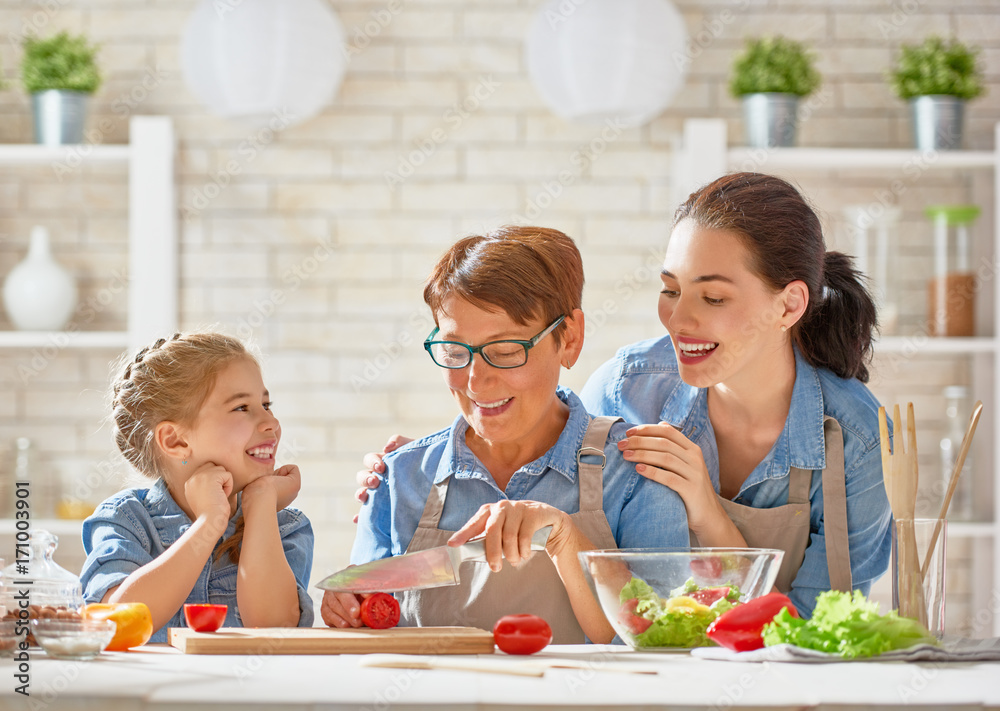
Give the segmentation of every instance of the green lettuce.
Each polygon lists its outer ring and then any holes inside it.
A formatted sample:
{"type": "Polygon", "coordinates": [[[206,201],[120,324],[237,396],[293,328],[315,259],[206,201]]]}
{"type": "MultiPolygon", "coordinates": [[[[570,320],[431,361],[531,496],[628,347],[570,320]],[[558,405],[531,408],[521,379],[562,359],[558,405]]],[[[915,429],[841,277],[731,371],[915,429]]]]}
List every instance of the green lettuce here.
{"type": "MultiPolygon", "coordinates": [[[[720,615],[735,606],[740,596],[739,589],[732,585],[726,597],[718,600],[705,610],[694,612],[683,609],[667,609],[667,600],[662,599],[646,582],[638,578],[633,578],[620,592],[620,602],[637,599],[635,613],[652,622],[649,628],[634,637],[637,647],[690,647],[715,645],[705,634],[707,627],[720,615]]],[[[669,600],[701,590],[692,578],[683,585],[671,591],[669,600]]]]}
{"type": "Polygon", "coordinates": [[[872,657],[888,651],[907,648],[917,644],[937,644],[937,640],[925,627],[915,620],[898,616],[895,611],[880,616],[877,603],[868,601],[859,590],[852,594],[838,591],[827,591],[818,596],[812,618],[808,620],[792,617],[786,608],[764,627],[763,638],[765,645],[791,644],[801,647],[839,655],[845,658],[872,657]]]}

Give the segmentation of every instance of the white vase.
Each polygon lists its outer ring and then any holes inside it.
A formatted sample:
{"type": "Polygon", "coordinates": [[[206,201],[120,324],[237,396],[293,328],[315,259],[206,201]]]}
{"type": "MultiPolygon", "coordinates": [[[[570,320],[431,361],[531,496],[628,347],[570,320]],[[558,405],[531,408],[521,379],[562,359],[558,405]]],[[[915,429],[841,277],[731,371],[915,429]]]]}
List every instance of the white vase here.
{"type": "Polygon", "coordinates": [[[4,304],[8,314],[16,327],[21,330],[55,331],[63,329],[71,316],[77,300],[77,291],[74,279],[71,274],[54,260],[50,249],[48,232],[44,227],[36,226],[32,229],[29,253],[23,261],[14,267],[5,280],[3,291],[4,304]]]}

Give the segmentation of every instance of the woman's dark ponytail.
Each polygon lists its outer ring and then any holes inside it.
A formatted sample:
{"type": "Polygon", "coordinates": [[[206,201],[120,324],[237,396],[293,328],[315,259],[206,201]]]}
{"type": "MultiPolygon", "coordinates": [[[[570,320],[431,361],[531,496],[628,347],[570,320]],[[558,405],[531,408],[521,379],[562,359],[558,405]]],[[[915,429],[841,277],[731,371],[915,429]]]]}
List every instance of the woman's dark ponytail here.
{"type": "Polygon", "coordinates": [[[864,275],[852,268],[851,258],[841,252],[825,252],[823,291],[793,330],[793,336],[803,355],[812,365],[826,368],[843,378],[856,378],[866,384],[869,379],[868,365],[873,357],[872,334],[877,325],[876,305],[864,284],[864,275]]]}
{"type": "Polygon", "coordinates": [[[864,283],[864,276],[852,268],[850,257],[838,252],[827,252],[819,218],[814,210],[791,184],[775,176],[753,173],[735,173],[720,178],[692,194],[677,210],[674,217],[674,226],[685,218],[705,227],[732,231],[741,236],[750,253],[750,268],[776,293],[797,279],[804,282],[809,292],[809,305],[799,322],[792,327],[791,335],[804,358],[813,366],[826,368],[842,378],[855,378],[867,383],[872,352],[872,335],[876,325],[876,307],[864,283]]]}

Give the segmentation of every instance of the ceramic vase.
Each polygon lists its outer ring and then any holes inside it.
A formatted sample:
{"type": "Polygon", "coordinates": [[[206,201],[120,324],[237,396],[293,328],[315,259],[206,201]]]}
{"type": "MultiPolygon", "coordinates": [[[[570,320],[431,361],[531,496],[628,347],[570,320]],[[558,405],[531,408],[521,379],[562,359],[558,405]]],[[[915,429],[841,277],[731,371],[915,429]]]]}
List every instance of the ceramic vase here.
{"type": "Polygon", "coordinates": [[[14,267],[6,279],[3,290],[4,306],[17,329],[24,330],[54,331],[63,329],[69,320],[77,301],[77,290],[73,276],[54,260],[50,247],[48,231],[43,227],[37,226],[32,229],[29,253],[23,261],[14,267]]]}

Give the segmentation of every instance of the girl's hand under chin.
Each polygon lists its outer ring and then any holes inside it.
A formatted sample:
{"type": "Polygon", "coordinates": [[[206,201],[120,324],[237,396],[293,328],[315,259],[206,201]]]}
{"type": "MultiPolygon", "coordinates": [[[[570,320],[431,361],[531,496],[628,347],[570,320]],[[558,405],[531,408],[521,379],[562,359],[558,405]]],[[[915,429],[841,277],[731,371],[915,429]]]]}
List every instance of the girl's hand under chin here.
{"type": "Polygon", "coordinates": [[[231,473],[223,467],[208,461],[199,467],[184,483],[184,495],[194,519],[205,518],[224,531],[231,516],[231,507],[229,499],[233,492],[234,483],[231,473]]]}
{"type": "Polygon", "coordinates": [[[256,497],[265,493],[274,495],[276,500],[276,510],[280,511],[290,505],[296,498],[301,486],[301,475],[297,465],[284,465],[270,475],[263,476],[249,483],[243,490],[244,504],[246,504],[248,496],[256,497]]]}

